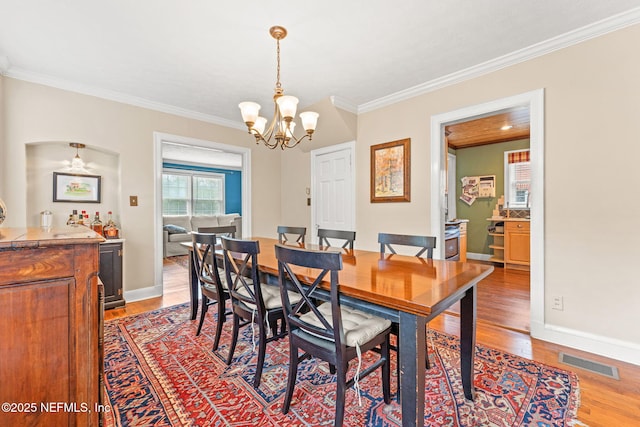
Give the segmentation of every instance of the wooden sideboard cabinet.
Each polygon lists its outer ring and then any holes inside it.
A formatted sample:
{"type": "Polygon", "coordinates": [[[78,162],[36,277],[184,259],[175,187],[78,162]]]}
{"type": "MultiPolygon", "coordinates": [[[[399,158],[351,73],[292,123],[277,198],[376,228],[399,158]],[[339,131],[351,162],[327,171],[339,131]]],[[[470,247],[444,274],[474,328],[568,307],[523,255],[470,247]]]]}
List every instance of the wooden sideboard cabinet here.
{"type": "Polygon", "coordinates": [[[108,240],[100,244],[100,265],[99,276],[104,286],[104,309],[110,309],[124,306],[125,302],[123,294],[123,275],[122,271],[123,263],[123,240],[114,241],[108,240]]]}
{"type": "Polygon", "coordinates": [[[521,266],[525,268],[530,265],[530,221],[509,221],[505,223],[505,263],[514,267],[521,266]]]}
{"type": "Polygon", "coordinates": [[[101,287],[98,281],[99,247],[102,237],[85,227],[64,227],[56,229],[0,228],[0,401],[4,403],[0,415],[0,426],[98,426],[101,418],[102,362],[102,324],[101,287]]]}

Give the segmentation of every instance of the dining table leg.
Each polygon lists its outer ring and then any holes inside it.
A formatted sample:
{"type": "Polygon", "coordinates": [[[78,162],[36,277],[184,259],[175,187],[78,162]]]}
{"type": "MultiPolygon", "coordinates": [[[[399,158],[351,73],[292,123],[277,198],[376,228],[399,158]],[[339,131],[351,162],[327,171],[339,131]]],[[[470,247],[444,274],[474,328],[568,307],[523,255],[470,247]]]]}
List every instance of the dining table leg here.
{"type": "Polygon", "coordinates": [[[476,300],[477,292],[475,284],[467,290],[464,297],[460,301],[460,341],[461,363],[461,376],[464,395],[466,399],[473,401],[475,397],[475,392],[473,384],[474,376],[475,336],[476,338],[476,300]]]}
{"type": "Polygon", "coordinates": [[[195,264],[193,261],[193,252],[189,250],[189,286],[190,292],[191,314],[191,320],[195,320],[197,315],[198,305],[199,300],[198,277],[196,270],[195,264]]]}
{"type": "Polygon", "coordinates": [[[425,331],[426,321],[424,317],[404,312],[399,312],[399,341],[403,347],[398,352],[400,367],[400,397],[402,412],[402,427],[424,427],[425,395],[426,344],[426,336],[425,331]]]}

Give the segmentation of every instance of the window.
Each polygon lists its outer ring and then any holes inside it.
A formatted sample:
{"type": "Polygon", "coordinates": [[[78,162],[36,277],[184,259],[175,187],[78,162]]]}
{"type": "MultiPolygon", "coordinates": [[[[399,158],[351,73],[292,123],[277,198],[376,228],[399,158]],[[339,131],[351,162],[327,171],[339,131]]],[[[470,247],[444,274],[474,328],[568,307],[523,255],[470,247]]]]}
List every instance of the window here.
{"type": "Polygon", "coordinates": [[[508,151],[504,153],[505,171],[504,177],[505,183],[505,199],[506,207],[513,209],[525,209],[530,207],[531,170],[530,151],[527,149],[525,150],[508,151]]]}
{"type": "Polygon", "coordinates": [[[217,215],[225,213],[225,202],[224,198],[225,180],[223,174],[205,174],[201,173],[197,174],[167,172],[162,174],[162,209],[163,215],[217,215]]]}

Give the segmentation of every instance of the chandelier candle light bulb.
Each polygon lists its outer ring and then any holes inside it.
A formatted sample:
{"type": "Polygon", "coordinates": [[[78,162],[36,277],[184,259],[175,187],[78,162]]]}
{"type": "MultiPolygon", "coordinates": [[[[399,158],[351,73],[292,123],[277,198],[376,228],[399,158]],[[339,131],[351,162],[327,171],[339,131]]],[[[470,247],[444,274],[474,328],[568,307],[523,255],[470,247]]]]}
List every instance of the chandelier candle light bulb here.
{"type": "Polygon", "coordinates": [[[295,137],[294,132],[295,124],[294,120],[299,100],[295,96],[285,95],[280,82],[280,40],[286,38],[287,32],[285,28],[278,26],[270,27],[270,33],[277,43],[277,78],[274,96],[274,118],[267,128],[267,119],[259,115],[261,106],[254,102],[241,102],[239,106],[243,120],[247,126],[248,132],[254,135],[257,143],[263,142],[268,147],[272,149],[279,146],[281,149],[294,147],[305,138],[311,139],[316,127],[319,114],[314,112],[304,112],[299,115],[306,134],[299,138],[295,137]]]}

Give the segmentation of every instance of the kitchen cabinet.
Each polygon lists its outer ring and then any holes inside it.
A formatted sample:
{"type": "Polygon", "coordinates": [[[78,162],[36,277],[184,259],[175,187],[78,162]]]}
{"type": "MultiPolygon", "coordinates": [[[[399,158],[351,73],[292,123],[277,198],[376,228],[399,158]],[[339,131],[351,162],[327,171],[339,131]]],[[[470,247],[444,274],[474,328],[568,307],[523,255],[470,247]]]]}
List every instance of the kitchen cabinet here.
{"type": "Polygon", "coordinates": [[[123,238],[116,240],[108,240],[100,245],[100,265],[99,276],[104,286],[104,308],[109,309],[124,306],[125,302],[123,295],[123,276],[122,272],[123,260],[123,238]]]}
{"type": "Polygon", "coordinates": [[[506,265],[521,266],[526,267],[530,265],[530,221],[526,220],[527,221],[511,221],[505,222],[505,261],[506,265]]]}
{"type": "Polygon", "coordinates": [[[504,268],[523,269],[528,270],[530,265],[530,219],[508,218],[500,218],[498,219],[490,218],[489,235],[492,239],[488,247],[493,251],[489,261],[503,264],[504,268]]]}
{"type": "Polygon", "coordinates": [[[2,312],[0,319],[0,352],[2,359],[0,366],[0,400],[10,405],[0,413],[0,426],[99,426],[101,415],[102,365],[102,289],[98,280],[99,244],[104,238],[85,227],[63,227],[59,228],[0,228],[0,305],[2,312]],[[62,404],[67,406],[41,406],[62,404]]]}

